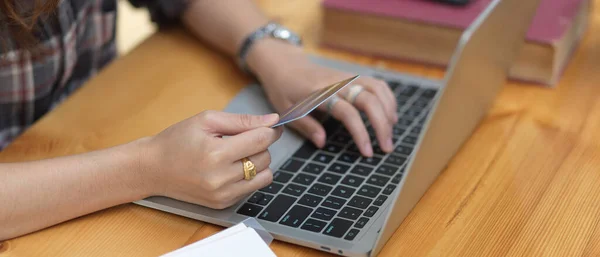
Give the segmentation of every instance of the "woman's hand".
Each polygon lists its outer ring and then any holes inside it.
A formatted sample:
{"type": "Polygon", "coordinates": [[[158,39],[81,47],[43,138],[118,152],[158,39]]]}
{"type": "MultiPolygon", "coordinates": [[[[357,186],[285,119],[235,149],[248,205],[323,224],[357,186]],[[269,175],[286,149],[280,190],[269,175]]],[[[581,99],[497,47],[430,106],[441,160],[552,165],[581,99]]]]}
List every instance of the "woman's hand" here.
{"type": "Polygon", "coordinates": [[[149,162],[153,181],[154,195],[161,195],[217,209],[229,207],[253,191],[257,190],[270,184],[272,180],[272,172],[269,168],[271,158],[267,148],[281,136],[282,130],[268,128],[278,122],[278,116],[274,114],[262,116],[241,115],[214,111],[206,111],[170,127],[149,140],[150,146],[146,156],[151,158],[149,162]],[[250,180],[244,180],[243,166],[240,160],[246,156],[255,164],[257,171],[256,177],[250,180]]]}
{"type": "MultiPolygon", "coordinates": [[[[324,67],[310,62],[304,54],[284,43],[274,42],[265,42],[255,50],[252,63],[270,101],[277,111],[283,111],[315,91],[329,85],[355,75],[324,67]],[[260,53],[262,58],[257,58],[260,53]]],[[[354,104],[343,99],[351,85],[340,92],[340,100],[334,104],[330,114],[345,125],[363,155],[368,156],[373,155],[372,145],[366,128],[360,116],[359,110],[365,112],[376,134],[378,144],[383,151],[388,152],[393,151],[392,133],[393,125],[397,122],[398,118],[396,113],[397,105],[394,95],[388,85],[383,81],[368,77],[360,77],[352,83],[356,85],[360,85],[365,88],[356,98],[354,104]]],[[[323,147],[326,140],[325,131],[321,124],[312,117],[306,117],[290,124],[290,125],[319,147],[323,147]]],[[[326,103],[318,108],[326,112],[326,103]]]]}

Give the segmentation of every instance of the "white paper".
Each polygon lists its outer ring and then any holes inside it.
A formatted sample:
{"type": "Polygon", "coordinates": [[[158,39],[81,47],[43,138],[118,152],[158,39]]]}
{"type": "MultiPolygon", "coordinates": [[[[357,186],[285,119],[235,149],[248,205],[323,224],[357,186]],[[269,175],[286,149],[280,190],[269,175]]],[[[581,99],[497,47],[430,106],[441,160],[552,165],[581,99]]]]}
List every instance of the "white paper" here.
{"type": "Polygon", "coordinates": [[[194,256],[213,257],[246,256],[277,257],[270,248],[253,228],[249,228],[245,224],[241,223],[207,238],[164,255],[161,257],[183,257],[194,256]]]}

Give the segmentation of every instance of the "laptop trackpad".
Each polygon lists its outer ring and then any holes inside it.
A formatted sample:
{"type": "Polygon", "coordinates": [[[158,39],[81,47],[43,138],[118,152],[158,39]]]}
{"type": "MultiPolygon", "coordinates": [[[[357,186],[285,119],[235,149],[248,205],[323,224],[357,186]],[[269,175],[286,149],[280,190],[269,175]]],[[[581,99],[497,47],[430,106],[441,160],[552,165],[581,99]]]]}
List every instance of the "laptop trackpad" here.
{"type": "MultiPolygon", "coordinates": [[[[226,112],[245,114],[261,115],[275,112],[273,108],[268,101],[261,87],[256,84],[251,84],[240,91],[229,103],[224,110],[226,112]]],[[[272,159],[270,167],[276,172],[275,168],[280,166],[284,161],[300,147],[305,140],[294,131],[284,126],[284,132],[282,136],[279,140],[269,147],[269,149],[272,159]]]]}

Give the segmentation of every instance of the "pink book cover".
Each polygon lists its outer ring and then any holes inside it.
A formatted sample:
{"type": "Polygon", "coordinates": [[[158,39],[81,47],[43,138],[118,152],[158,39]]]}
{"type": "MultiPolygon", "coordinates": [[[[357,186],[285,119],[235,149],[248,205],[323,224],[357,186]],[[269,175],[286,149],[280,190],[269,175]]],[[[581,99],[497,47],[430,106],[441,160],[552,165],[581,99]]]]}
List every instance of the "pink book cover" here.
{"type": "MultiPolygon", "coordinates": [[[[339,9],[358,12],[362,13],[403,19],[462,29],[466,28],[485,8],[492,0],[474,0],[469,4],[462,7],[449,5],[431,0],[323,0],[323,7],[328,8],[339,9]]],[[[527,40],[544,43],[551,43],[555,42],[562,37],[564,33],[570,26],[579,9],[582,0],[542,0],[527,35],[527,40]]]]}

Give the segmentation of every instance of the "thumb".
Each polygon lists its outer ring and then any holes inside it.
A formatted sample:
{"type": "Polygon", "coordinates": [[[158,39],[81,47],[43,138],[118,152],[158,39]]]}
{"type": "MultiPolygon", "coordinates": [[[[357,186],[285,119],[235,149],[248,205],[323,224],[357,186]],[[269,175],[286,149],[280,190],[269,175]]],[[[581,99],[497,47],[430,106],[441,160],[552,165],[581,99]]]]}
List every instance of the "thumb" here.
{"type": "Polygon", "coordinates": [[[243,132],[261,127],[269,127],[275,124],[279,119],[279,115],[275,113],[274,114],[260,115],[238,114],[222,112],[215,112],[205,116],[205,126],[210,132],[221,135],[235,135],[243,132]]]}
{"type": "Polygon", "coordinates": [[[312,141],[316,146],[320,148],[325,145],[326,133],[322,125],[314,118],[310,116],[305,117],[300,119],[296,121],[292,122],[290,126],[301,134],[306,138],[312,141]]]}

